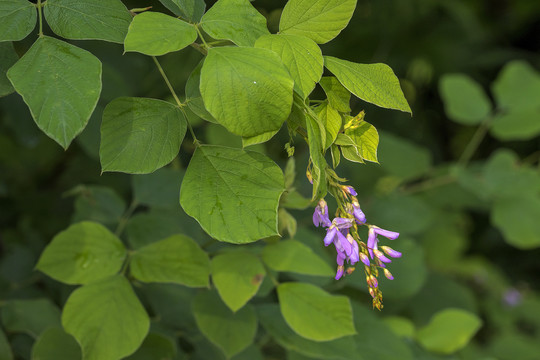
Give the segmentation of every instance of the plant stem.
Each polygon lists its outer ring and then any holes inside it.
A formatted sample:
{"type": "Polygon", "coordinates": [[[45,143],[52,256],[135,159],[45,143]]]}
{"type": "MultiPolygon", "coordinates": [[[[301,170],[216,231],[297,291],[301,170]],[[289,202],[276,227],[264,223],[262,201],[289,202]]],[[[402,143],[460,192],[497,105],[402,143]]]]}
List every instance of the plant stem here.
{"type": "Polygon", "coordinates": [[[137,201],[133,200],[130,205],[129,207],[126,211],[122,216],[115,231],[115,236],[120,236],[124,229],[127,224],[127,223],[134,211],[138,205],[137,201]]]}
{"type": "Polygon", "coordinates": [[[468,163],[484,138],[489,128],[491,121],[491,117],[487,117],[480,125],[469,142],[458,161],[458,166],[466,167],[468,163]]]}
{"type": "Polygon", "coordinates": [[[180,100],[177,95],[168,78],[159,62],[155,56],[152,56],[152,58],[164,80],[178,106],[184,115],[188,128],[192,136],[194,143],[197,147],[200,146],[200,142],[197,138],[191,125],[187,117],[186,111],[182,108],[185,106],[180,100]]]}
{"type": "Polygon", "coordinates": [[[41,0],[38,0],[36,6],[38,10],[39,20],[39,37],[43,37],[44,36],[43,31],[42,8],[44,4],[44,3],[42,4],[41,0]]]}
{"type": "Polygon", "coordinates": [[[209,49],[210,47],[206,42],[198,26],[196,24],[195,27],[198,34],[206,49],[209,49]]]}
{"type": "Polygon", "coordinates": [[[439,177],[431,178],[416,184],[414,184],[408,187],[402,188],[402,193],[411,194],[424,191],[441,186],[445,185],[450,184],[456,181],[456,177],[452,175],[445,175],[439,177]]]}

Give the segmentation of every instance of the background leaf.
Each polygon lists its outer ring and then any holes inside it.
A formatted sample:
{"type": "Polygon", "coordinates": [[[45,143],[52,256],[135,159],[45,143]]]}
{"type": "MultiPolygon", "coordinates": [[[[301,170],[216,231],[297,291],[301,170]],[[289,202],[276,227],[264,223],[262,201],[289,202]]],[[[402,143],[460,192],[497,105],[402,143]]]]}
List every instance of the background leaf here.
{"type": "Polygon", "coordinates": [[[14,65],[19,59],[19,57],[16,52],[11,42],[0,42],[0,97],[11,94],[14,90],[14,89],[6,75],[8,69],[14,65]]]}
{"type": "Polygon", "coordinates": [[[529,64],[522,60],[515,60],[507,63],[501,71],[492,86],[492,90],[498,106],[503,110],[511,112],[533,108],[540,109],[540,100],[537,95],[540,90],[540,73],[529,64]]]}
{"type": "Polygon", "coordinates": [[[293,86],[293,82],[277,54],[267,49],[240,47],[223,47],[210,49],[201,71],[200,90],[206,108],[220,124],[232,133],[243,136],[255,136],[271,131],[278,130],[291,112],[293,86]]]}
{"type": "Polygon", "coordinates": [[[176,18],[160,13],[148,11],[135,16],[130,26],[124,41],[124,48],[126,52],[134,51],[151,56],[159,56],[171,52],[180,50],[188,46],[196,40],[198,35],[194,26],[176,18]]]}
{"type": "Polygon", "coordinates": [[[117,273],[121,268],[126,255],[126,250],[120,240],[102,225],[92,222],[82,222],[71,226],[54,237],[52,241],[43,251],[36,268],[57,280],[69,284],[85,284],[108,277],[117,273]]]}
{"type": "Polygon", "coordinates": [[[102,186],[83,186],[73,189],[77,195],[75,202],[75,211],[72,218],[72,224],[86,220],[98,222],[105,225],[114,225],[118,223],[126,208],[125,202],[113,189],[102,186]]]}
{"type": "Polygon", "coordinates": [[[5,334],[1,328],[0,330],[0,360],[13,360],[13,354],[11,350],[10,346],[5,334]]]}
{"type": "Polygon", "coordinates": [[[504,198],[496,201],[491,214],[491,222],[503,233],[505,241],[511,245],[520,249],[532,249],[540,246],[540,224],[537,220],[540,215],[540,199],[537,195],[536,197],[530,197],[504,198]]]}
{"type": "Polygon", "coordinates": [[[139,174],[150,173],[172,161],[177,156],[186,131],[187,125],[184,115],[178,107],[165,101],[153,99],[121,97],[114,100],[107,105],[104,111],[101,127],[101,133],[100,158],[102,166],[102,171],[118,171],[139,174]]]}
{"type": "Polygon", "coordinates": [[[39,38],[22,58],[8,71],[7,75],[16,91],[22,96],[39,128],[63,147],[67,148],[71,142],[85,127],[97,103],[101,90],[101,62],[91,53],[62,41],[45,36],[39,38]]]}
{"type": "Polygon", "coordinates": [[[109,41],[122,44],[126,36],[129,24],[132,20],[132,16],[124,5],[120,0],[87,0],[83,1],[75,0],[52,0],[46,2],[44,8],[44,14],[47,21],[53,32],[59,36],[69,39],[78,40],[100,40],[109,41]]]}
{"type": "Polygon", "coordinates": [[[37,10],[32,2],[25,0],[2,0],[0,3],[0,41],[18,41],[23,39],[35,28],[37,20],[37,10]]]}
{"type": "Polygon", "coordinates": [[[32,360],[81,360],[82,356],[81,349],[79,345],[73,337],[60,328],[49,328],[42,333],[33,345],[32,352],[32,360]]]}
{"type": "Polygon", "coordinates": [[[348,335],[352,335],[356,333],[353,321],[351,306],[348,298],[344,296],[331,295],[318,287],[307,283],[296,283],[291,282],[280,284],[277,289],[280,306],[281,311],[285,320],[292,329],[300,335],[308,339],[318,341],[326,341],[336,339],[348,335]]]}
{"type": "Polygon", "coordinates": [[[311,248],[295,240],[280,241],[274,244],[269,244],[265,246],[262,255],[264,261],[271,269],[278,271],[290,272],[308,275],[327,276],[334,276],[334,270],[329,266],[327,262],[314,253],[311,248]]]}
{"type": "Polygon", "coordinates": [[[283,191],[283,175],[280,168],[271,160],[260,153],[240,150],[218,146],[199,146],[192,158],[183,181],[180,196],[180,202],[186,213],[196,219],[207,233],[218,240],[234,243],[243,243],[252,242],[268,236],[277,235],[277,208],[279,199],[283,191]],[[205,178],[200,178],[203,173],[205,178]]]}
{"type": "Polygon", "coordinates": [[[191,239],[183,235],[175,235],[166,239],[150,244],[139,249],[132,255],[130,263],[131,274],[137,279],[146,282],[168,282],[181,284],[193,287],[203,287],[208,285],[208,279],[210,272],[210,266],[207,254],[191,239]]]}
{"type": "Polygon", "coordinates": [[[215,39],[223,39],[230,40],[238,46],[253,46],[255,42],[260,36],[269,34],[266,24],[266,18],[255,9],[248,0],[219,0],[202,16],[201,25],[205,32],[215,39]]]}
{"type": "Polygon", "coordinates": [[[62,315],[62,324],[67,333],[73,335],[81,346],[84,360],[116,360],[131,354],[140,346],[149,330],[150,321],[144,308],[137,298],[130,284],[123,276],[118,275],[91,284],[85,285],[77,289],[71,294],[66,303],[62,315]]]}
{"type": "Polygon", "coordinates": [[[334,38],[346,27],[350,20],[356,6],[356,0],[289,0],[285,6],[282,13],[279,25],[280,32],[285,34],[300,35],[307,37],[320,44],[326,43],[334,38]]]}
{"type": "Polygon", "coordinates": [[[193,70],[190,75],[186,83],[185,91],[186,97],[186,101],[191,111],[201,118],[205,120],[213,123],[217,123],[217,121],[208,111],[205,107],[200,90],[200,83],[201,69],[204,62],[204,59],[199,62],[199,63],[193,70]]]}
{"type": "Polygon", "coordinates": [[[205,11],[206,5],[204,0],[160,0],[161,3],[176,15],[188,20],[194,23],[199,22],[203,15],[205,11]]]}
{"type": "Polygon", "coordinates": [[[263,265],[258,258],[258,257],[248,252],[235,251],[219,254],[213,258],[211,264],[212,280],[223,302],[234,312],[243,307],[257,292],[263,280],[266,273],[263,265]]]}
{"type": "Polygon", "coordinates": [[[48,328],[55,327],[60,327],[60,309],[48,299],[17,300],[12,300],[5,303],[2,308],[2,324],[7,331],[14,332],[23,332],[35,338],[48,328]]]}

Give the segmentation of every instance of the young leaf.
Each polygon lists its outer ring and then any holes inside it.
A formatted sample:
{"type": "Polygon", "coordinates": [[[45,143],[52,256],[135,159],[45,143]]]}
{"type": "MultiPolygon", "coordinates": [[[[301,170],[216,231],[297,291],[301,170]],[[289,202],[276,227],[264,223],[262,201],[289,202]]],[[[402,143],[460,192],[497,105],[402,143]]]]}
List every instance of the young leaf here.
{"type": "Polygon", "coordinates": [[[206,291],[199,293],[194,299],[192,305],[192,310],[198,327],[201,331],[211,342],[219,347],[224,353],[229,358],[239,353],[251,344],[255,336],[257,325],[257,320],[254,309],[249,305],[244,307],[235,313],[225,306],[219,297],[216,292],[206,291]]]}
{"type": "Polygon", "coordinates": [[[313,175],[313,187],[312,200],[317,200],[323,198],[327,194],[326,173],[327,164],[324,157],[323,148],[324,150],[323,139],[327,136],[322,132],[318,123],[312,116],[306,116],[306,128],[307,128],[310,156],[313,166],[312,177],[313,175]]]}
{"type": "Polygon", "coordinates": [[[297,334],[288,326],[283,317],[277,304],[265,304],[257,306],[257,314],[261,323],[264,328],[273,338],[277,343],[287,349],[296,351],[310,358],[318,359],[347,360],[359,358],[355,344],[354,337],[349,336],[329,341],[322,342],[309,340],[297,334]]]}
{"type": "Polygon", "coordinates": [[[379,141],[379,136],[376,128],[372,125],[362,120],[357,127],[351,130],[349,129],[345,131],[345,135],[346,135],[355,143],[354,147],[358,155],[364,160],[372,162],[378,163],[377,154],[377,149],[379,141]]]}
{"type": "Polygon", "coordinates": [[[346,27],[350,20],[356,6],[357,0],[289,0],[285,6],[282,13],[279,26],[280,33],[305,36],[320,44],[326,43],[334,38],[346,27]]]}
{"type": "Polygon", "coordinates": [[[253,145],[255,145],[263,143],[271,139],[278,131],[271,131],[258,135],[250,137],[243,137],[242,140],[242,147],[244,148],[253,145]]]}
{"type": "Polygon", "coordinates": [[[324,102],[315,109],[315,112],[322,123],[324,124],[326,136],[325,145],[325,150],[331,146],[334,142],[342,126],[342,118],[338,111],[326,102],[324,102]]]}
{"type": "Polygon", "coordinates": [[[207,111],[204,105],[202,97],[200,91],[200,83],[201,69],[204,62],[203,58],[191,73],[186,83],[185,91],[186,97],[186,101],[190,109],[198,116],[203,119],[212,123],[217,123],[213,116],[207,111]]]}
{"type": "Polygon", "coordinates": [[[183,235],[174,235],[163,240],[150,244],[139,249],[135,252],[131,258],[130,265],[131,275],[137,279],[144,282],[159,282],[176,283],[192,287],[203,287],[208,285],[208,280],[210,272],[210,266],[208,256],[192,239],[183,235]]]}
{"type": "Polygon", "coordinates": [[[242,47],[221,47],[209,49],[201,71],[200,89],[205,107],[217,121],[231,132],[241,136],[250,137],[278,130],[291,112],[293,89],[294,83],[277,54],[269,50],[265,49],[242,47]]]}
{"type": "Polygon", "coordinates": [[[342,85],[359,98],[365,101],[384,108],[394,109],[410,113],[412,113],[400,87],[399,81],[390,67],[384,64],[360,64],[351,62],[328,56],[324,56],[325,67],[335,75],[342,85]]]}
{"type": "Polygon", "coordinates": [[[37,20],[37,11],[35,5],[29,1],[25,0],[2,0],[0,3],[0,41],[18,41],[24,39],[35,27],[37,20]]]}
{"type": "Polygon", "coordinates": [[[79,134],[85,127],[97,103],[101,90],[101,62],[91,53],[62,41],[45,36],[39,38],[22,58],[8,71],[7,75],[16,91],[22,96],[39,128],[63,147],[67,148],[75,136],[79,134]]]}
{"type": "Polygon", "coordinates": [[[196,23],[200,21],[204,13],[206,6],[204,0],[159,0],[163,5],[176,15],[188,20],[191,22],[196,23]]]}
{"type": "Polygon", "coordinates": [[[6,73],[10,67],[11,67],[17,62],[19,58],[11,42],[0,42],[0,97],[5,96],[11,94],[14,90],[8,78],[7,79],[6,73]]]}
{"type": "Polygon", "coordinates": [[[281,169],[270,159],[260,153],[217,146],[200,146],[193,155],[183,180],[180,195],[180,202],[186,213],[196,219],[205,231],[217,240],[234,243],[246,243],[255,241],[262,238],[278,234],[277,225],[277,211],[279,198],[284,190],[284,181],[281,169]]]}
{"type": "Polygon", "coordinates": [[[313,90],[316,84],[321,78],[323,71],[323,64],[324,62],[321,51],[317,44],[310,39],[302,36],[288,35],[267,35],[259,38],[255,43],[255,47],[260,48],[265,48],[273,51],[278,54],[294,81],[294,89],[305,99],[313,90]]]}
{"type": "Polygon", "coordinates": [[[120,240],[107,229],[98,223],[88,222],[82,222],[73,225],[56,235],[52,241],[43,251],[36,268],[51,277],[67,284],[84,284],[96,281],[115,274],[120,270],[126,255],[126,250],[120,240]]]}
{"type": "Polygon", "coordinates": [[[144,12],[134,17],[125,38],[124,45],[125,52],[138,52],[147,55],[154,56],[158,56],[183,49],[192,43],[197,39],[197,32],[194,26],[176,18],[161,13],[153,12],[144,12]]]}
{"type": "Polygon", "coordinates": [[[149,331],[150,322],[147,313],[135,294],[129,282],[122,276],[118,275],[97,282],[85,285],[73,291],[65,304],[62,315],[62,324],[67,333],[73,335],[81,346],[84,360],[116,360],[132,354],[141,344],[149,331]]]}
{"type": "Polygon", "coordinates": [[[469,77],[463,74],[447,74],[440,79],[439,86],[439,90],[445,106],[445,111],[448,117],[457,122],[467,125],[474,125],[478,124],[490,114],[491,110],[491,103],[481,86],[469,77]]]}
{"type": "Polygon", "coordinates": [[[60,327],[60,309],[48,299],[33,299],[31,300],[15,300],[7,301],[2,307],[1,316],[2,314],[2,323],[5,329],[10,332],[23,332],[35,338],[39,336],[44,330],[50,327],[60,327]]]}
{"type": "Polygon", "coordinates": [[[44,14],[47,21],[53,32],[59,36],[69,39],[78,40],[101,40],[119,43],[123,43],[125,37],[130,23],[133,18],[123,3],[119,0],[87,0],[83,1],[77,0],[51,0],[44,3],[44,14]]]}
{"type": "Polygon", "coordinates": [[[117,171],[136,174],[143,174],[150,173],[169,163],[177,156],[186,131],[187,125],[184,115],[178,107],[165,101],[153,99],[121,97],[114,100],[107,105],[104,111],[101,127],[101,133],[100,158],[103,172],[108,171],[117,171]]]}
{"type": "Polygon", "coordinates": [[[325,92],[328,99],[329,104],[335,109],[340,112],[345,113],[350,113],[351,109],[350,104],[351,93],[342,85],[336,77],[330,76],[322,77],[319,83],[325,92]]]}
{"type": "Polygon", "coordinates": [[[41,334],[32,347],[32,359],[47,360],[82,360],[82,353],[79,345],[73,337],[60,328],[53,327],[46,330],[41,334]]]}
{"type": "Polygon", "coordinates": [[[430,351],[446,354],[450,354],[466,346],[482,325],[482,320],[472,313],[461,309],[455,309],[449,308],[436,313],[431,319],[430,323],[418,331],[416,337],[419,343],[425,348],[430,351]]]}
{"type": "Polygon", "coordinates": [[[278,295],[281,311],[288,325],[297,333],[301,336],[314,341],[326,341],[336,339],[348,335],[354,335],[356,332],[353,322],[353,317],[350,303],[348,298],[344,296],[331,295],[315,285],[304,283],[296,283],[291,282],[280,284],[277,288],[278,295]]]}
{"type": "Polygon", "coordinates": [[[334,276],[334,270],[322,259],[312,251],[309,247],[298,241],[294,240],[286,240],[274,244],[270,244],[265,246],[262,254],[263,260],[270,268],[277,271],[290,272],[308,275],[327,276],[334,276]]]}
{"type": "Polygon", "coordinates": [[[212,259],[211,268],[213,282],[222,300],[234,313],[245,305],[257,292],[266,272],[263,265],[260,261],[257,256],[247,252],[227,252],[216,256],[212,259]]]}
{"type": "Polygon", "coordinates": [[[253,46],[256,40],[261,36],[269,34],[266,24],[266,18],[255,9],[251,4],[249,0],[219,0],[202,16],[201,25],[205,32],[215,39],[223,39],[230,40],[238,46],[253,46]]]}

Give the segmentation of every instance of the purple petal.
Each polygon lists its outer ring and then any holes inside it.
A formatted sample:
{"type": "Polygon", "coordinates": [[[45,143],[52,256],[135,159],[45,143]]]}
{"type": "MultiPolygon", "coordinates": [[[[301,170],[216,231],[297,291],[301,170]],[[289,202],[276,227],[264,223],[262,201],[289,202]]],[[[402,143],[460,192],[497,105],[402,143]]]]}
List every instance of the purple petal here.
{"type": "Polygon", "coordinates": [[[313,215],[313,222],[314,226],[318,227],[320,224],[320,216],[318,207],[316,207],[314,212],[313,215]]]}
{"type": "Polygon", "coordinates": [[[394,278],[392,274],[387,269],[383,269],[385,277],[389,279],[389,280],[393,280],[394,278]]]}
{"type": "Polygon", "coordinates": [[[377,227],[375,227],[374,230],[376,234],[383,236],[391,240],[395,240],[396,239],[399,237],[399,233],[387,230],[382,229],[377,227]]]}
{"type": "Polygon", "coordinates": [[[343,275],[344,271],[344,267],[342,266],[338,266],[337,271],[335,278],[335,280],[339,280],[343,275]]]}
{"type": "Polygon", "coordinates": [[[364,265],[369,266],[370,266],[370,264],[369,257],[363,253],[360,253],[359,256],[360,262],[361,260],[363,264],[364,262],[364,265]]]}
{"type": "Polygon", "coordinates": [[[352,245],[352,252],[349,258],[350,264],[353,265],[359,261],[359,251],[358,244],[355,240],[352,245]]]}
{"type": "Polygon", "coordinates": [[[343,248],[347,256],[350,256],[352,251],[352,246],[347,239],[341,232],[336,232],[339,242],[343,248]]]}
{"type": "Polygon", "coordinates": [[[340,229],[344,229],[349,228],[351,227],[353,223],[353,219],[347,218],[343,218],[338,217],[334,218],[332,223],[337,227],[340,229]]]}
{"type": "Polygon", "coordinates": [[[353,214],[358,224],[364,224],[366,221],[366,217],[365,215],[360,208],[358,208],[354,207],[354,209],[353,214]]]}
{"type": "Polygon", "coordinates": [[[391,260],[384,256],[384,255],[381,251],[377,250],[375,250],[373,251],[376,257],[381,261],[385,263],[390,263],[391,261],[391,260]]]}
{"type": "Polygon", "coordinates": [[[327,233],[324,239],[324,245],[326,246],[330,245],[333,241],[335,237],[337,232],[338,232],[336,227],[332,226],[328,228],[327,233]]]}
{"type": "Polygon", "coordinates": [[[352,186],[345,186],[345,190],[351,195],[353,196],[357,196],[357,192],[355,190],[352,186]]]}
{"type": "Polygon", "coordinates": [[[394,258],[400,258],[402,255],[402,253],[391,248],[387,246],[381,246],[381,249],[388,255],[394,258]]]}
{"type": "Polygon", "coordinates": [[[375,246],[377,242],[377,236],[374,230],[374,228],[370,227],[368,235],[368,239],[367,244],[368,250],[371,257],[373,260],[373,253],[372,251],[375,246]]]}
{"type": "Polygon", "coordinates": [[[338,253],[336,258],[336,262],[338,266],[343,266],[344,264],[345,257],[343,253],[338,253]]]}

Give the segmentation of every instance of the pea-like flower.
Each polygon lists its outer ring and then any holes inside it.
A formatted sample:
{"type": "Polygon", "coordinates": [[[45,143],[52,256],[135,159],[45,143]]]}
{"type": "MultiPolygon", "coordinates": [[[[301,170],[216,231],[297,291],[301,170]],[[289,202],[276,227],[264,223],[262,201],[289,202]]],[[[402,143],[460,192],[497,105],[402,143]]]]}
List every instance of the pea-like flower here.
{"type": "Polygon", "coordinates": [[[328,215],[328,207],[326,201],[323,199],[321,199],[315,209],[313,216],[313,221],[314,225],[318,227],[322,224],[325,228],[331,226],[331,222],[328,215]]]}
{"type": "Polygon", "coordinates": [[[352,202],[352,214],[350,215],[353,215],[357,223],[360,224],[360,225],[365,223],[366,221],[366,217],[365,215],[361,209],[359,204],[357,200],[355,198],[352,202]]]}
{"type": "MultiPolygon", "coordinates": [[[[399,237],[399,233],[383,229],[376,226],[370,226],[368,234],[367,248],[372,260],[374,257],[374,250],[378,250],[378,240],[377,236],[380,235],[385,237],[391,240],[395,240],[399,237]]],[[[393,257],[400,257],[401,253],[397,252],[395,253],[399,253],[399,256],[395,256],[389,255],[393,257]]],[[[385,256],[380,252],[379,250],[380,255],[385,256]]],[[[384,258],[389,260],[386,257],[384,258]]],[[[385,262],[387,261],[382,261],[385,262]]]]}

